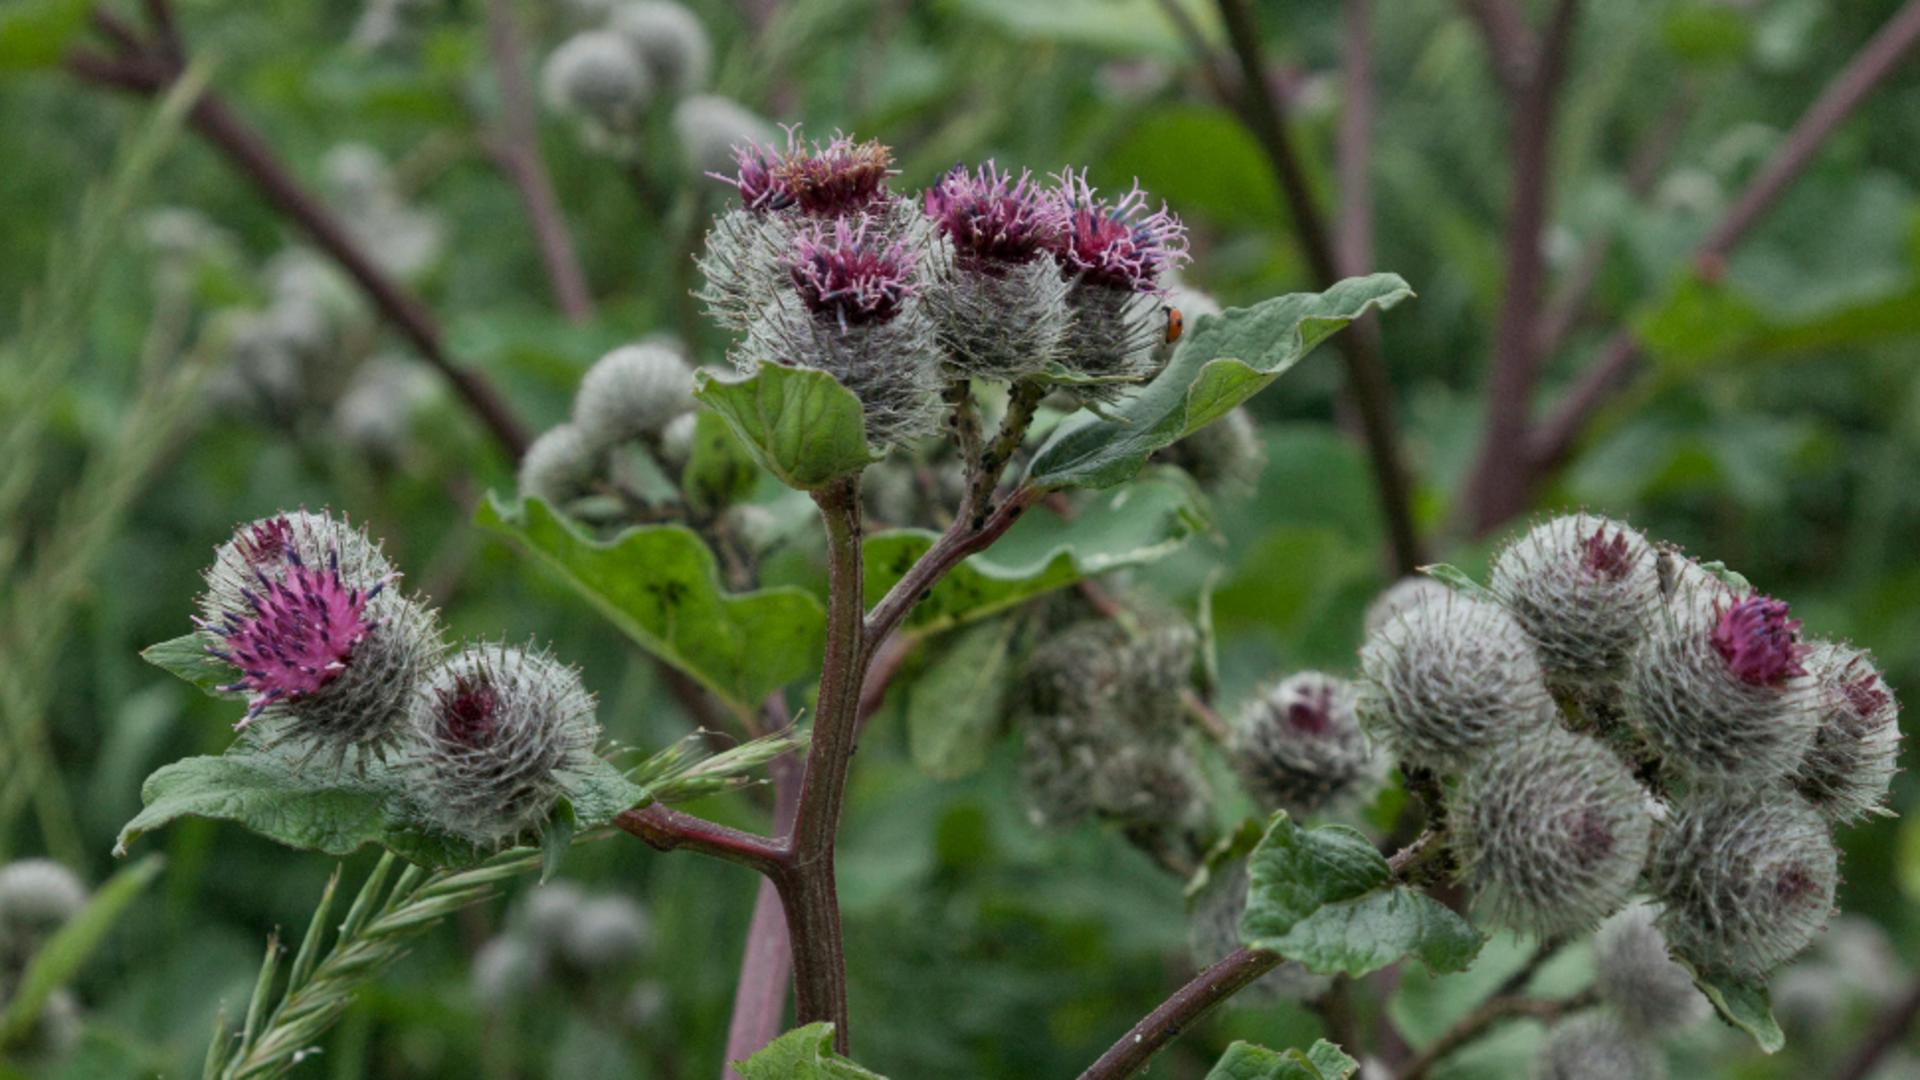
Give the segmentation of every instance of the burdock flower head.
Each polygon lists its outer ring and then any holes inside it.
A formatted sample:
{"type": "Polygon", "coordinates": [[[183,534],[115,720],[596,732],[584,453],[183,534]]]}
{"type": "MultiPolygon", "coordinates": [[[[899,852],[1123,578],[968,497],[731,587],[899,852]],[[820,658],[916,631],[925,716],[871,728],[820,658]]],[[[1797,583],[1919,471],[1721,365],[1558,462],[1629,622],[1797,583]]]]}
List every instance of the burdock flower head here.
{"type": "Polygon", "coordinates": [[[1820,725],[1819,695],[1803,663],[1807,648],[1798,639],[1799,622],[1790,618],[1786,602],[1733,590],[1701,568],[1683,573],[1684,582],[1667,607],[1649,620],[1647,634],[1634,653],[1625,684],[1627,716],[1670,765],[1691,781],[1749,783],[1775,780],[1792,772],[1804,757],[1820,725]]]}
{"type": "Polygon", "coordinates": [[[1058,361],[1069,318],[1066,301],[1069,285],[1047,253],[1060,242],[1067,224],[1058,201],[1047,196],[1024,170],[1017,177],[990,162],[972,171],[956,166],[922,196],[925,213],[952,246],[953,257],[927,298],[946,364],[951,376],[1009,380],[1039,373],[1058,361]]]}
{"type": "Polygon", "coordinates": [[[803,213],[826,217],[841,217],[875,209],[875,204],[888,198],[885,181],[895,174],[891,149],[876,140],[858,142],[843,133],[824,144],[802,142],[794,129],[789,132],[789,147],[772,169],[773,177],[803,213]]]}
{"type": "Polygon", "coordinates": [[[349,751],[381,753],[402,728],[408,694],[440,649],[434,613],[390,588],[398,575],[365,534],[324,514],[298,512],[245,524],[217,553],[197,623],[211,656],[238,669],[239,677],[223,689],[248,695],[249,707],[238,728],[266,727],[268,744],[304,743],[308,753],[328,748],[337,764],[349,751]]]}
{"type": "Polygon", "coordinates": [[[749,371],[766,362],[826,371],[855,394],[864,408],[868,438],[883,448],[908,441],[928,431],[936,409],[932,328],[921,300],[924,248],[890,236],[883,223],[871,218],[812,223],[796,233],[781,262],[786,281],[751,323],[735,363],[749,371]]]}
{"type": "Polygon", "coordinates": [[[1101,198],[1082,173],[1067,171],[1057,177],[1058,189],[1052,194],[1065,227],[1049,249],[1071,284],[1067,300],[1073,315],[1063,355],[1064,364],[1081,375],[1094,378],[1137,381],[1153,375],[1153,351],[1168,338],[1168,313],[1163,302],[1163,274],[1187,258],[1184,225],[1164,207],[1150,211],[1147,194],[1136,184],[1118,200],[1101,198]]]}
{"type": "Polygon", "coordinates": [[[546,654],[501,644],[482,644],[457,654],[433,672],[413,698],[412,725],[420,750],[416,757],[421,811],[440,829],[482,845],[500,846],[544,825],[563,789],[565,776],[587,763],[599,732],[593,700],[574,671],[546,654]]]}

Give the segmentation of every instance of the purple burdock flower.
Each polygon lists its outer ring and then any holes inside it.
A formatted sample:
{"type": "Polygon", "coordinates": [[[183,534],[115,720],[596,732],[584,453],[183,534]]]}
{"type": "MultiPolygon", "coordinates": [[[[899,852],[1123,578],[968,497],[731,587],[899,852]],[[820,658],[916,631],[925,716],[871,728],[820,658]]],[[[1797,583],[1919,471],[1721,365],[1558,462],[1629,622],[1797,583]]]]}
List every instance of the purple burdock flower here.
{"type": "Polygon", "coordinates": [[[1737,601],[1720,611],[1709,640],[1735,677],[1751,686],[1778,685],[1793,677],[1807,674],[1801,660],[1807,648],[1797,640],[1801,621],[1789,618],[1789,607],[1786,602],[1757,594],[1737,601]]]}
{"type": "Polygon", "coordinates": [[[798,235],[789,258],[788,267],[793,286],[808,310],[843,329],[888,322],[898,315],[904,302],[918,291],[913,254],[902,243],[885,241],[864,219],[854,225],[843,219],[828,225],[820,224],[798,235]]]}
{"type": "Polygon", "coordinates": [[[218,624],[201,621],[201,628],[222,638],[222,646],[208,646],[208,653],[242,671],[240,679],[221,689],[251,694],[248,711],[237,727],[243,729],[274,703],[299,701],[322,690],[348,668],[359,645],[378,624],[366,611],[367,605],[389,582],[383,579],[364,592],[347,585],[341,578],[337,555],[332,556],[325,571],[307,565],[284,543],[291,530],[284,517],[254,528],[239,544],[249,560],[277,543],[289,565],[278,579],[258,570],[258,587],[244,594],[251,610],[232,614],[218,624]]]}
{"type": "Polygon", "coordinates": [[[923,194],[924,211],[953,244],[957,257],[970,269],[1000,274],[1006,265],[1028,263],[1055,244],[1066,229],[1059,202],[1048,199],[1026,170],[1016,177],[998,170],[992,160],[972,172],[958,165],[923,194]]]}
{"type": "Polygon", "coordinates": [[[734,147],[736,173],[731,176],[719,173],[708,173],[711,177],[732,186],[738,191],[743,205],[747,210],[761,212],[780,210],[793,204],[793,196],[774,174],[780,163],[780,155],[770,147],[751,145],[734,147]]]}
{"type": "Polygon", "coordinates": [[[388,587],[399,577],[365,533],[329,516],[298,511],[243,524],[217,552],[214,566],[207,573],[208,589],[195,622],[211,656],[238,669],[238,677],[222,689],[247,695],[248,708],[237,729],[269,732],[259,740],[267,750],[292,741],[330,750],[337,765],[350,750],[380,752],[405,725],[408,700],[416,683],[441,648],[434,612],[388,587]]]}
{"type": "Polygon", "coordinates": [[[887,198],[884,182],[895,174],[891,149],[876,140],[857,142],[842,133],[824,145],[804,142],[790,130],[788,148],[772,168],[771,175],[803,212],[817,216],[838,217],[865,211],[887,198]]]}
{"type": "Polygon", "coordinates": [[[1607,534],[1607,525],[1603,522],[1583,544],[1582,567],[1592,578],[1608,581],[1621,581],[1633,568],[1634,562],[1628,536],[1624,529],[1616,529],[1610,539],[1607,534]]]}
{"type": "Polygon", "coordinates": [[[435,699],[438,704],[440,731],[446,738],[464,747],[479,747],[490,741],[498,725],[499,697],[490,678],[482,674],[456,676],[451,686],[434,688],[435,699]]]}
{"type": "Polygon", "coordinates": [[[1160,275],[1188,258],[1184,225],[1164,207],[1149,213],[1147,196],[1136,180],[1131,190],[1118,200],[1101,199],[1085,178],[1085,170],[1077,175],[1069,170],[1059,175],[1056,197],[1066,227],[1050,247],[1062,267],[1088,284],[1141,293],[1160,293],[1160,275]]]}

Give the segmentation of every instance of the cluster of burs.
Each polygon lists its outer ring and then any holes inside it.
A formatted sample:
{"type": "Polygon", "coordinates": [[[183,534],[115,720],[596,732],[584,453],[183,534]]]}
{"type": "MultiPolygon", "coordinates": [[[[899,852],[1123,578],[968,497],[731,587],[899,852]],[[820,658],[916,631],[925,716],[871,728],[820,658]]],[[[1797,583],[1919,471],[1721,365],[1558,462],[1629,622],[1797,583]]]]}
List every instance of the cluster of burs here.
{"type": "Polygon", "coordinates": [[[577,29],[549,53],[541,75],[545,100],[554,111],[575,121],[587,145],[625,160],[656,159],[676,153],[692,174],[726,169],[734,146],[767,141],[773,125],[732,98],[704,92],[713,66],[713,47],[706,28],[689,8],[669,0],[577,0],[560,6],[577,29]],[[673,139],[660,139],[657,129],[664,122],[673,139]]]}
{"type": "Polygon", "coordinates": [[[1357,717],[1409,772],[1433,776],[1442,808],[1435,821],[1478,918],[1551,942],[1600,927],[1598,992],[1608,1008],[1560,1025],[1545,1051],[1540,1071],[1550,1077],[1657,1076],[1660,1062],[1647,1036],[1699,1013],[1701,999],[1678,960],[1709,980],[1755,982],[1801,951],[1822,931],[1833,908],[1838,874],[1833,828],[1880,812],[1898,752],[1897,703],[1868,655],[1843,643],[1804,640],[1787,607],[1719,566],[1696,562],[1616,521],[1580,513],[1545,521],[1511,542],[1494,559],[1490,589],[1451,589],[1433,581],[1403,585],[1386,597],[1362,650],[1357,717]]]}
{"type": "MultiPolygon", "coordinates": [[[[69,869],[51,859],[31,858],[0,865],[0,1016],[8,1013],[10,1004],[23,989],[23,975],[54,933],[81,912],[88,900],[87,888],[69,869]]],[[[30,1054],[43,1053],[56,1057],[72,1047],[80,1036],[81,1003],[71,990],[59,986],[45,996],[20,1048],[30,1054]]]]}
{"type": "Polygon", "coordinates": [[[209,656],[238,673],[222,690],[247,696],[248,711],[238,725],[257,753],[285,756],[294,767],[364,767],[376,760],[408,777],[412,815],[423,827],[486,847],[505,846],[543,827],[567,780],[592,758],[599,735],[594,702],[575,671],[538,649],[483,641],[453,650],[443,638],[436,609],[397,588],[398,573],[368,534],[325,513],[298,511],[250,522],[217,549],[195,623],[209,656]]]}

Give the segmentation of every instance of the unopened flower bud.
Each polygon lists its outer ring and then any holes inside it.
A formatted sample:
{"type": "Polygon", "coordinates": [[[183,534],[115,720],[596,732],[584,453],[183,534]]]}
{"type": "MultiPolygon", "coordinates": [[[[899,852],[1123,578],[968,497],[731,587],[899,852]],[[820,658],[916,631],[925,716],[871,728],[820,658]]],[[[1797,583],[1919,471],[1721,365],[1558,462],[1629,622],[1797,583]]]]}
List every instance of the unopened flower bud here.
{"type": "Polygon", "coordinates": [[[1363,630],[1368,637],[1376,634],[1401,613],[1428,602],[1442,602],[1454,591],[1429,575],[1416,573],[1396,580],[1370,602],[1363,617],[1363,630]]]}
{"type": "Polygon", "coordinates": [[[487,941],[474,956],[470,973],[472,992],[477,1002],[489,1012],[501,1012],[530,995],[544,983],[546,978],[545,962],[540,950],[532,943],[516,935],[502,935],[487,941]]]}
{"type": "Polygon", "coordinates": [[[587,30],[565,40],[547,59],[542,74],[543,92],[551,108],[590,120],[609,132],[627,131],[636,125],[653,92],[652,76],[625,36],[609,30],[587,30]]]}
{"type": "Polygon", "coordinates": [[[672,125],[685,159],[697,174],[720,173],[727,171],[735,162],[737,147],[761,145],[770,142],[774,136],[773,126],[765,119],[731,98],[715,95],[690,95],[674,107],[672,125]]]}
{"type": "Polygon", "coordinates": [[[542,948],[551,951],[559,949],[570,926],[575,922],[587,900],[585,893],[577,886],[566,880],[555,880],[537,886],[527,896],[521,913],[528,933],[542,948]]]}
{"type": "Polygon", "coordinates": [[[1668,1072],[1661,1048],[1628,1030],[1619,1020],[1604,1011],[1585,1012],[1555,1024],[1532,1065],[1531,1080],[1666,1080],[1668,1072]]]}
{"type": "Polygon", "coordinates": [[[611,31],[621,36],[645,65],[655,85],[670,93],[678,94],[697,89],[706,83],[712,59],[712,47],[705,27],[687,7],[669,0],[627,0],[613,10],[608,25],[611,31]]]}
{"type": "Polygon", "coordinates": [[[249,706],[240,730],[263,721],[265,744],[301,743],[311,752],[328,750],[336,765],[350,752],[380,754],[403,733],[409,696],[442,649],[436,614],[392,587],[398,576],[365,533],[327,515],[300,512],[249,523],[217,551],[197,623],[210,655],[236,668],[240,677],[225,689],[248,694],[249,706]]]}
{"type": "Polygon", "coordinates": [[[1357,692],[1351,682],[1317,672],[1305,672],[1291,676],[1261,693],[1242,713],[1230,755],[1251,794],[1264,810],[1282,809],[1298,817],[1349,808],[1372,796],[1383,778],[1385,760],[1373,755],[1354,708],[1357,692]]]}
{"type": "Polygon", "coordinates": [[[334,406],[332,427],[344,442],[365,454],[381,460],[393,460],[406,448],[417,411],[436,393],[436,385],[422,366],[392,357],[380,357],[367,362],[354,372],[353,380],[334,406]]]}
{"type": "Polygon", "coordinates": [[[1820,721],[1813,742],[1792,777],[1795,788],[1834,822],[1858,821],[1880,811],[1897,766],[1900,738],[1899,705],[1869,655],[1842,644],[1823,642],[1813,644],[1803,661],[1815,683],[1820,721]]]}
{"type": "Polygon", "coordinates": [[[1700,792],[1682,802],[1664,830],[1648,869],[1648,878],[1666,909],[1658,922],[1677,955],[1708,972],[1760,977],[1805,948],[1825,925],[1832,908],[1838,875],[1837,856],[1826,822],[1812,805],[1788,791],[1750,789],[1726,793],[1700,792]]]}
{"type": "Polygon", "coordinates": [[[573,423],[587,446],[599,451],[659,433],[670,420],[694,410],[692,371],[678,352],[668,346],[656,345],[628,345],[607,353],[584,375],[573,404],[573,423]]]}
{"type": "Polygon", "coordinates": [[[589,900],[580,906],[562,938],[561,946],[568,963],[578,970],[593,972],[615,970],[632,964],[646,950],[650,937],[650,927],[645,911],[635,902],[625,896],[607,895],[589,900]]]}
{"type": "Polygon", "coordinates": [[[1595,985],[1600,998],[1630,1030],[1643,1033],[1657,1033],[1686,1027],[1705,1019],[1711,1010],[1706,999],[1695,986],[1691,974],[1670,956],[1667,940],[1656,924],[1658,909],[1646,903],[1636,903],[1611,916],[1594,935],[1595,985]]]}
{"type": "Polygon", "coordinates": [[[1646,859],[1653,824],[1641,786],[1607,747],[1595,739],[1549,727],[1486,755],[1467,773],[1450,824],[1475,908],[1496,924],[1546,939],[1589,929],[1625,905],[1646,859]]]}
{"type": "Polygon", "coordinates": [[[1820,724],[1817,693],[1801,662],[1806,648],[1797,641],[1798,621],[1789,619],[1785,603],[1758,594],[1742,597],[1716,581],[1697,579],[1649,619],[1647,635],[1633,655],[1624,687],[1627,717],[1673,770],[1695,782],[1744,784],[1770,781],[1791,773],[1804,757],[1820,724]]]}
{"type": "Polygon", "coordinates": [[[1494,559],[1491,586],[1536,643],[1541,665],[1551,683],[1577,687],[1618,677],[1647,625],[1656,614],[1659,590],[1655,552],[1643,536],[1619,522],[1583,513],[1549,519],[1513,541],[1494,559]]]}
{"type": "Polygon", "coordinates": [[[527,449],[519,465],[517,480],[519,494],[524,498],[539,498],[558,509],[587,493],[600,473],[603,456],[585,439],[576,425],[568,423],[555,426],[538,437],[527,449]]]}
{"type": "Polygon", "coordinates": [[[566,775],[580,769],[590,758],[599,733],[592,696],[582,687],[578,673],[545,654],[489,642],[470,647],[434,670],[415,698],[413,714],[420,810],[429,822],[445,832],[484,846],[503,846],[543,827],[563,789],[566,775]]]}
{"type": "Polygon", "coordinates": [[[87,889],[75,874],[60,863],[43,858],[17,860],[0,868],[0,941],[43,938],[79,911],[87,901],[87,889]]]}
{"type": "Polygon", "coordinates": [[[691,411],[675,417],[661,429],[659,452],[663,464],[672,469],[682,469],[690,458],[697,426],[697,415],[691,411]]]}
{"type": "Polygon", "coordinates": [[[1447,769],[1469,764],[1484,751],[1503,750],[1551,725],[1555,712],[1529,637],[1507,610],[1494,603],[1450,591],[1409,607],[1368,638],[1361,651],[1362,676],[1359,714],[1369,733],[1386,741],[1399,758],[1421,765],[1447,769]]]}

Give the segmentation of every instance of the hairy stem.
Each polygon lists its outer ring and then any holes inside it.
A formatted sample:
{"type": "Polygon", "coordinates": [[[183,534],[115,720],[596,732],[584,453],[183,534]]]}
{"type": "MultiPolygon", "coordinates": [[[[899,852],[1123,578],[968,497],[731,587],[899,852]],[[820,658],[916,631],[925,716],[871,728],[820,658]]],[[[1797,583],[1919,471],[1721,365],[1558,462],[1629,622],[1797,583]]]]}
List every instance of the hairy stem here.
{"type": "Polygon", "coordinates": [[[832,1021],[837,1047],[845,1054],[849,1040],[844,962],[835,880],[835,843],[856,736],[857,714],[866,659],[863,589],[863,554],[857,476],[814,493],[827,534],[829,582],[827,636],[811,742],[794,825],[788,883],[781,887],[793,949],[797,1019],[801,1024],[832,1021]]]}

